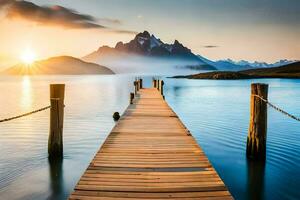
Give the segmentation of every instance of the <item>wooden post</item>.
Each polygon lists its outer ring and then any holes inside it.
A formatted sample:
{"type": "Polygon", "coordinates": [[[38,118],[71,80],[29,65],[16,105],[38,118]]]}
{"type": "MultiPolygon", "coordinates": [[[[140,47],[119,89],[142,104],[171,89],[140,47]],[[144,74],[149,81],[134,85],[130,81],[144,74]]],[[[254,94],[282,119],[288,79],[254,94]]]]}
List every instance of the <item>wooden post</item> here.
{"type": "Polygon", "coordinates": [[[152,80],[153,86],[153,88],[156,88],[156,79],[154,79],[152,80]]]}
{"type": "Polygon", "coordinates": [[[143,87],[143,79],[139,79],[140,83],[140,89],[144,88],[143,87]]]}
{"type": "Polygon", "coordinates": [[[65,84],[51,84],[50,87],[50,101],[51,105],[50,112],[50,127],[48,143],[48,153],[50,158],[61,158],[63,155],[63,131],[64,109],[64,102],[65,88],[65,84]]]}
{"type": "Polygon", "coordinates": [[[163,95],[163,89],[164,81],[162,79],[160,82],[160,90],[162,97],[163,95]]]}
{"type": "Polygon", "coordinates": [[[258,97],[260,97],[266,100],[268,99],[268,85],[266,84],[254,83],[255,84],[251,84],[251,97],[250,118],[250,122],[247,140],[247,149],[246,153],[248,158],[257,159],[265,159],[266,151],[266,145],[267,123],[267,106],[266,102],[265,102],[258,97]]]}
{"type": "Polygon", "coordinates": [[[135,93],[130,93],[130,104],[133,104],[134,94],[135,93]]]}
{"type": "Polygon", "coordinates": [[[137,92],[138,90],[139,92],[139,79],[136,78],[135,83],[137,92]]]}
{"type": "Polygon", "coordinates": [[[134,89],[135,89],[134,93],[137,94],[138,89],[137,88],[137,81],[134,81],[134,89]]]}
{"type": "Polygon", "coordinates": [[[137,89],[139,92],[140,88],[140,81],[141,80],[137,79],[137,89]]]}
{"type": "Polygon", "coordinates": [[[163,81],[162,80],[158,80],[158,90],[161,91],[162,89],[162,85],[163,81]]]}

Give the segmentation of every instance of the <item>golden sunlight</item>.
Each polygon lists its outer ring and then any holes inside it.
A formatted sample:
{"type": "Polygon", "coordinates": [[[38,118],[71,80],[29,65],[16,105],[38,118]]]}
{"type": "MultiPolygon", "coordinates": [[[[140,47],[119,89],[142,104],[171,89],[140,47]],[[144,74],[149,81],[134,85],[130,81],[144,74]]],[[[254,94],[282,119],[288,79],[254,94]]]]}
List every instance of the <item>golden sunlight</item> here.
{"type": "Polygon", "coordinates": [[[32,81],[30,76],[24,76],[22,77],[21,90],[21,95],[20,102],[21,108],[22,110],[20,111],[24,112],[29,111],[27,110],[32,109],[33,98],[32,89],[32,85],[31,81],[32,81]]]}
{"type": "Polygon", "coordinates": [[[24,63],[29,65],[33,63],[36,59],[36,55],[34,51],[32,49],[28,48],[21,54],[21,59],[23,63],[24,61],[24,63]]]}

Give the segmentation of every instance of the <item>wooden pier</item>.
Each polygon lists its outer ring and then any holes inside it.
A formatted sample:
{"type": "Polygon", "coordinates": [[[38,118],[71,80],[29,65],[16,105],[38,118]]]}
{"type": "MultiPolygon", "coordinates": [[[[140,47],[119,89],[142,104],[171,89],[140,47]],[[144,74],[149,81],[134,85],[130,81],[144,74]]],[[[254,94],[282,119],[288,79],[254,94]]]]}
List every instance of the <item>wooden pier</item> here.
{"type": "Polygon", "coordinates": [[[115,126],[79,181],[69,199],[92,200],[102,199],[106,200],[125,199],[135,200],[142,199],[175,199],[179,200],[192,199],[207,199],[220,200],[233,199],[226,187],[202,150],[173,110],[171,109],[163,98],[160,91],[155,88],[149,88],[147,89],[140,89],[134,99],[115,126]]]}

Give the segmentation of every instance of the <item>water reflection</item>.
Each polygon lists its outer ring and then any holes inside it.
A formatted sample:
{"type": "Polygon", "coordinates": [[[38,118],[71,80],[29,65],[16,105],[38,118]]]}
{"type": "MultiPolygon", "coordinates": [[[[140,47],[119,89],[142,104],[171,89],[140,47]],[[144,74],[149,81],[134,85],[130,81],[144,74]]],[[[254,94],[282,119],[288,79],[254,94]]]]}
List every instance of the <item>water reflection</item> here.
{"type": "Polygon", "coordinates": [[[247,159],[247,167],[248,175],[247,188],[248,192],[247,192],[249,200],[256,200],[265,199],[264,196],[264,189],[265,169],[265,161],[261,161],[255,160],[257,161],[247,159]]]}
{"type": "Polygon", "coordinates": [[[180,96],[180,94],[179,93],[182,88],[183,87],[177,86],[173,86],[175,87],[172,87],[174,95],[176,96],[174,97],[180,96]]]}
{"type": "Polygon", "coordinates": [[[59,199],[63,199],[65,195],[64,194],[64,183],[65,185],[63,178],[63,159],[57,158],[59,159],[48,159],[49,163],[49,167],[50,183],[50,195],[48,199],[54,200],[59,199]]]}
{"type": "Polygon", "coordinates": [[[31,80],[29,76],[24,76],[23,78],[22,76],[22,81],[21,98],[20,103],[22,111],[23,110],[28,110],[32,105],[32,99],[33,101],[32,94],[32,89],[31,80]]]}

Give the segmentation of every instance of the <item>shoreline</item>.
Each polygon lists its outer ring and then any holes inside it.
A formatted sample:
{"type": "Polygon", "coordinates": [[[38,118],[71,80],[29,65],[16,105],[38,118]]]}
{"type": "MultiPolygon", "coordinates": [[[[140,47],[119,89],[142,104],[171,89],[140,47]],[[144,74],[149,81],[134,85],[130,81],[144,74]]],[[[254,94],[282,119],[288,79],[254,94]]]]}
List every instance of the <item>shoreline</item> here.
{"type": "Polygon", "coordinates": [[[273,78],[296,79],[300,79],[300,62],[294,62],[296,63],[289,64],[284,66],[268,68],[260,68],[247,70],[237,71],[216,71],[203,73],[193,74],[191,75],[175,76],[169,78],[177,78],[198,79],[202,79],[223,80],[232,80],[251,79],[268,78],[272,79],[273,78]]]}

